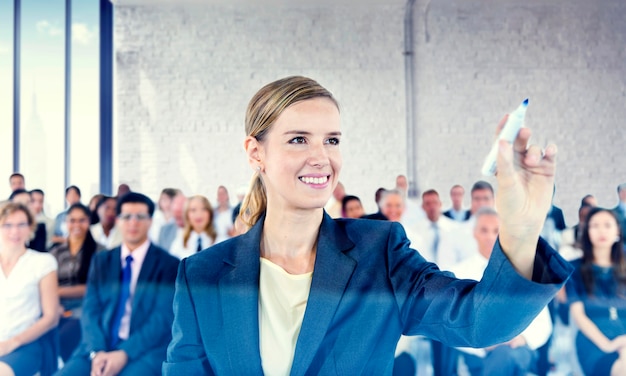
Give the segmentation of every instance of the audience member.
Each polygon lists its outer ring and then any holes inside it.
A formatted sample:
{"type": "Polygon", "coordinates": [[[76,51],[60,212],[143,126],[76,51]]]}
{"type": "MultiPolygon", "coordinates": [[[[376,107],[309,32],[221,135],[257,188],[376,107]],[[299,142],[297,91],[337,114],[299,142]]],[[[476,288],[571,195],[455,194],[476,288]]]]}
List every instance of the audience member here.
{"type": "Polygon", "coordinates": [[[570,228],[565,229],[562,233],[560,246],[558,250],[562,257],[568,261],[572,261],[580,258],[584,255],[581,246],[581,240],[584,229],[586,225],[587,216],[593,207],[586,204],[583,202],[578,211],[579,222],[577,224],[570,228]]]}
{"type": "Polygon", "coordinates": [[[59,374],[64,375],[161,375],[161,364],[165,358],[167,345],[171,338],[171,327],[173,319],[172,303],[178,260],[160,248],[150,243],[148,235],[155,204],[143,194],[131,192],[121,197],[116,208],[123,240],[122,245],[110,251],[100,252],[95,255],[89,271],[81,321],[82,334],[81,343],[59,374]]]}
{"type": "Polygon", "coordinates": [[[182,191],[177,191],[176,196],[172,199],[171,206],[172,220],[161,227],[157,245],[162,248],[169,251],[174,240],[182,231],[184,227],[184,208],[186,204],[186,198],[182,191]]]}
{"type": "Polygon", "coordinates": [[[458,227],[457,223],[449,218],[442,215],[441,210],[442,205],[439,194],[436,190],[427,190],[422,195],[422,207],[427,217],[419,223],[411,230],[417,234],[422,243],[413,245],[426,260],[437,263],[441,270],[446,270],[448,266],[456,264],[458,260],[463,259],[463,249],[452,249],[458,245],[455,240],[458,231],[458,227]]]}
{"type": "Polygon", "coordinates": [[[345,189],[342,183],[340,181],[333,191],[333,193],[325,207],[326,212],[333,218],[342,218],[342,201],[345,196],[345,189]]]}
{"type": "Polygon", "coordinates": [[[581,207],[583,204],[589,206],[594,207],[598,206],[596,198],[592,195],[590,194],[588,194],[584,196],[581,201],[581,207]]]}
{"type": "Polygon", "coordinates": [[[382,214],[380,206],[380,202],[383,195],[386,190],[386,189],[381,187],[376,190],[375,195],[375,202],[377,206],[377,210],[378,210],[376,213],[364,215],[362,218],[366,219],[379,220],[387,220],[387,218],[382,214]]]}
{"type": "Polygon", "coordinates": [[[162,227],[166,224],[172,222],[172,201],[178,192],[178,190],[173,188],[166,188],[161,191],[158,201],[157,209],[154,214],[151,227],[149,233],[149,238],[154,242],[158,242],[159,235],[162,227]]]}
{"type": "MultiPolygon", "coordinates": [[[[68,235],[67,224],[65,218],[67,214],[67,209],[57,215],[55,219],[55,224],[53,237],[52,242],[56,244],[65,242],[68,235]]],[[[81,191],[77,186],[73,185],[65,188],[65,198],[68,209],[72,205],[80,202],[81,198],[81,191]]]]}
{"type": "Polygon", "coordinates": [[[471,214],[469,210],[463,209],[463,202],[465,190],[461,185],[457,184],[451,187],[450,193],[450,197],[452,202],[452,207],[448,210],[443,213],[443,215],[453,220],[462,222],[468,220],[471,214]]]}
{"type": "Polygon", "coordinates": [[[583,254],[582,258],[574,262],[575,272],[566,284],[566,288],[571,317],[577,325],[576,348],[579,363],[585,375],[626,375],[626,264],[623,251],[621,233],[618,220],[614,212],[604,208],[592,208],[588,215],[581,239],[583,254]]]}
{"type": "MultiPolygon", "coordinates": [[[[42,223],[36,223],[34,230],[26,246],[31,249],[40,252],[44,252],[48,249],[46,245],[47,239],[46,226],[42,223]]],[[[18,189],[13,191],[10,197],[10,201],[21,204],[27,207],[31,212],[34,216],[32,205],[32,198],[30,192],[23,189],[18,189]]]]}
{"type": "Polygon", "coordinates": [[[60,349],[60,356],[66,362],[80,341],[81,334],[80,325],[80,318],[83,299],[85,294],[88,271],[93,256],[97,251],[104,250],[104,247],[96,242],[90,232],[90,210],[80,203],[76,203],[68,208],[66,217],[68,232],[68,237],[66,242],[56,245],[49,252],[56,258],[58,265],[58,280],[59,288],[58,293],[64,313],[59,323],[60,349]]]}
{"type": "Polygon", "coordinates": [[[360,200],[357,196],[351,195],[345,195],[342,200],[342,210],[341,208],[343,218],[361,218],[365,214],[364,209],[360,200]]]}
{"type": "Polygon", "coordinates": [[[180,259],[184,258],[208,248],[216,243],[217,234],[213,225],[213,210],[208,199],[200,194],[189,198],[186,203],[184,211],[184,226],[183,231],[178,233],[171,246],[169,252],[174,256],[180,259]]]}
{"type": "Polygon", "coordinates": [[[622,233],[622,238],[625,243],[626,241],[626,183],[618,185],[617,189],[619,201],[617,206],[613,210],[617,216],[620,226],[622,233]]]}
{"type": "Polygon", "coordinates": [[[15,172],[11,175],[9,179],[11,193],[12,192],[16,190],[21,189],[25,190],[25,180],[24,176],[20,173],[15,172]]]}
{"type": "Polygon", "coordinates": [[[9,202],[0,207],[0,305],[0,375],[33,375],[39,373],[48,375],[56,369],[57,361],[53,343],[47,333],[57,325],[59,318],[57,287],[57,264],[53,256],[27,249],[25,245],[35,225],[35,220],[30,210],[23,204],[16,202],[9,202]]]}
{"type": "Polygon", "coordinates": [[[114,248],[120,245],[122,241],[122,234],[117,226],[116,213],[117,197],[104,196],[98,203],[96,207],[96,211],[100,221],[90,227],[90,231],[96,242],[108,249],[114,248]]]}
{"type": "Polygon", "coordinates": [[[45,194],[43,190],[39,189],[34,189],[30,191],[31,197],[31,210],[35,216],[38,227],[42,224],[45,229],[46,239],[46,243],[45,248],[48,249],[52,244],[52,240],[54,229],[54,220],[46,215],[44,211],[45,199],[45,194]]]}
{"type": "Polygon", "coordinates": [[[89,200],[88,207],[91,213],[90,222],[91,225],[95,224],[99,222],[99,218],[97,212],[97,207],[98,203],[105,195],[101,193],[99,193],[95,195],[89,200]]]}
{"type": "Polygon", "coordinates": [[[119,183],[116,196],[119,197],[120,197],[130,192],[131,192],[131,190],[128,184],[124,183],[120,184],[119,183]]]}
{"type": "MultiPolygon", "coordinates": [[[[472,376],[525,375],[530,372],[537,372],[538,349],[548,341],[553,329],[548,310],[545,306],[539,314],[522,333],[507,342],[497,345],[482,349],[459,348],[464,352],[465,361],[472,376]]],[[[488,264],[493,248],[497,241],[500,227],[500,221],[497,214],[492,208],[484,207],[474,213],[475,221],[474,236],[478,245],[478,251],[475,255],[452,267],[451,270],[457,278],[465,279],[480,280],[488,264]]]]}
{"type": "Polygon", "coordinates": [[[228,190],[223,186],[219,186],[217,192],[217,206],[214,211],[214,225],[216,230],[218,242],[229,238],[233,228],[232,215],[233,209],[230,204],[230,200],[228,190]]]}
{"type": "Polygon", "coordinates": [[[396,185],[395,189],[401,192],[404,196],[405,209],[403,213],[403,217],[401,221],[405,227],[414,227],[417,223],[425,218],[425,214],[418,199],[409,196],[409,186],[408,181],[405,175],[398,175],[396,178],[396,185]]]}

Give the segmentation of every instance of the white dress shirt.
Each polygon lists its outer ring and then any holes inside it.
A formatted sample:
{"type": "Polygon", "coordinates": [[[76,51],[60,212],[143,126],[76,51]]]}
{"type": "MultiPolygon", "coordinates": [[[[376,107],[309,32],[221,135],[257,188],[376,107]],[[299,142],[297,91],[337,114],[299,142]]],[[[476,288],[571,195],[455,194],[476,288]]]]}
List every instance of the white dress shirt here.
{"type": "Polygon", "coordinates": [[[212,238],[207,235],[206,232],[198,233],[194,231],[191,232],[186,246],[184,245],[183,238],[183,229],[179,229],[175,238],[170,248],[170,254],[180,259],[184,258],[197,253],[198,243],[199,237],[202,245],[202,250],[208,248],[219,241],[216,240],[215,243],[212,238]]]}
{"type": "Polygon", "coordinates": [[[102,245],[107,249],[111,249],[121,245],[122,241],[122,236],[116,225],[111,229],[108,236],[105,234],[101,223],[98,223],[90,226],[90,230],[93,237],[96,242],[102,245]]]}
{"type": "Polygon", "coordinates": [[[132,256],[133,260],[131,264],[131,271],[130,294],[126,304],[124,315],[121,320],[119,332],[119,338],[126,340],[129,336],[132,311],[132,304],[139,275],[150,245],[150,241],[148,239],[131,253],[126,245],[122,244],[121,248],[120,259],[122,270],[126,265],[126,257],[130,255],[132,256]]]}
{"type": "MultiPolygon", "coordinates": [[[[546,343],[550,336],[553,328],[549,313],[548,308],[544,307],[542,311],[538,315],[521,334],[529,348],[534,351],[546,343]]],[[[475,255],[458,264],[451,267],[450,270],[454,273],[457,278],[464,279],[471,279],[479,281],[483,275],[488,263],[488,259],[478,252],[475,255]]],[[[486,355],[486,351],[483,349],[459,348],[459,350],[478,356],[483,357],[486,355]]]]}

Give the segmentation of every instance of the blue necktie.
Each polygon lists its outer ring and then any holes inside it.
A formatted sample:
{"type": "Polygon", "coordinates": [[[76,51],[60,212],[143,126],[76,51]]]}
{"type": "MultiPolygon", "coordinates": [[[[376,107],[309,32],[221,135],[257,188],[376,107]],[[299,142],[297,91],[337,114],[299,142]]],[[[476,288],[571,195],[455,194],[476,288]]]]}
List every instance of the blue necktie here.
{"type": "Polygon", "coordinates": [[[196,252],[197,251],[198,252],[202,251],[203,247],[202,249],[202,242],[200,234],[198,237],[197,248],[196,252]]]}
{"type": "Polygon", "coordinates": [[[130,296],[131,270],[131,264],[133,260],[132,256],[128,255],[126,258],[126,264],[122,271],[120,293],[114,318],[111,324],[110,341],[110,349],[114,349],[120,340],[119,336],[119,332],[121,324],[121,321],[125,313],[126,303],[130,296]]]}

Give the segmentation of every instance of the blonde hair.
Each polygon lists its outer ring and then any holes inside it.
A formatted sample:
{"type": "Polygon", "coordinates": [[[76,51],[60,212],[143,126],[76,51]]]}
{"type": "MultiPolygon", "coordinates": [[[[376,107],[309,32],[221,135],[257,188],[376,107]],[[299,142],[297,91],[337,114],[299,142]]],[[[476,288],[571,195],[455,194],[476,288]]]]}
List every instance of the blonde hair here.
{"type": "Polygon", "coordinates": [[[28,207],[21,203],[14,202],[10,201],[7,201],[0,204],[0,223],[4,223],[8,216],[18,212],[22,212],[26,215],[28,224],[30,228],[31,234],[34,232],[37,225],[35,219],[33,215],[28,207]]]}
{"type": "Polygon", "coordinates": [[[187,243],[193,230],[193,228],[188,218],[189,208],[192,201],[196,200],[200,201],[203,206],[203,208],[207,210],[209,214],[209,220],[203,231],[215,242],[217,235],[213,223],[213,210],[211,205],[209,201],[205,196],[200,195],[196,195],[191,197],[186,201],[184,209],[184,217],[183,240],[183,246],[187,248],[187,243]]]}
{"type": "MultiPolygon", "coordinates": [[[[267,84],[256,93],[248,104],[245,120],[245,127],[246,135],[253,137],[261,143],[270,129],[283,112],[290,106],[298,102],[315,98],[329,98],[339,110],[338,103],[329,91],[312,79],[300,76],[290,76],[267,84]]],[[[267,207],[267,199],[265,187],[259,171],[256,171],[252,177],[249,190],[242,203],[239,215],[244,225],[249,228],[253,226],[265,212],[267,207]]]]}

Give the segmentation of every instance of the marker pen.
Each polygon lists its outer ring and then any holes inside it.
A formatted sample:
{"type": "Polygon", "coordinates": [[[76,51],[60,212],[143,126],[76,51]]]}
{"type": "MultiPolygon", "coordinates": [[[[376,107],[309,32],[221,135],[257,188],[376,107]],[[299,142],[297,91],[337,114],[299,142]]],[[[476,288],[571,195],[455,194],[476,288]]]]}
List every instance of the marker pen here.
{"type": "Polygon", "coordinates": [[[481,173],[485,176],[493,176],[496,172],[496,165],[499,140],[505,140],[510,143],[514,142],[519,132],[523,125],[526,112],[529,100],[527,98],[522,102],[518,108],[509,115],[507,121],[501,131],[494,143],[482,167],[481,173]]]}

